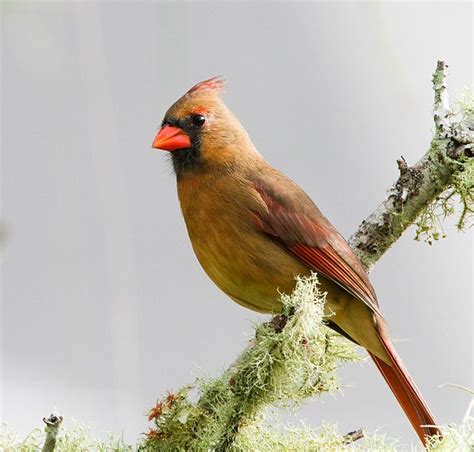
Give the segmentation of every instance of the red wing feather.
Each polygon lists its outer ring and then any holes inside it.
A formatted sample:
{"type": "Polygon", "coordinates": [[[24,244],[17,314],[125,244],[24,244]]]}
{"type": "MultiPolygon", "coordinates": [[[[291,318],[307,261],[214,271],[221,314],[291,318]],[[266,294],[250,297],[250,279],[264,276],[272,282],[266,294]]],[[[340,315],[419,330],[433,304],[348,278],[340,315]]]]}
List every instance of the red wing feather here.
{"type": "Polygon", "coordinates": [[[258,212],[257,217],[257,224],[261,230],[272,236],[296,257],[310,268],[338,284],[354,296],[362,301],[373,311],[382,316],[379,310],[375,293],[361,264],[346,241],[322,214],[306,194],[294,184],[290,186],[293,190],[285,193],[259,179],[254,185],[267,207],[266,212],[258,212]]]}
{"type": "Polygon", "coordinates": [[[371,309],[381,316],[372,287],[366,285],[356,272],[339,256],[331,245],[327,245],[322,249],[311,247],[303,244],[299,244],[288,248],[293,254],[311,268],[327,277],[348,291],[355,297],[367,304],[371,309]]]}

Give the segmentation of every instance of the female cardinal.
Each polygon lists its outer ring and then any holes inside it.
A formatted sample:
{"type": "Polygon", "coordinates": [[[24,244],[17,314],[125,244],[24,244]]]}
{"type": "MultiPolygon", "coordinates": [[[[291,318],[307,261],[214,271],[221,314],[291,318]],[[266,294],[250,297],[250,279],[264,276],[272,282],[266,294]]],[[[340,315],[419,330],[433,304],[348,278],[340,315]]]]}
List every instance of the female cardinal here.
{"type": "Polygon", "coordinates": [[[177,181],[179,199],[192,246],[201,265],[217,286],[236,302],[257,312],[276,313],[281,309],[278,290],[290,293],[295,284],[294,274],[308,275],[312,270],[318,273],[322,288],[327,294],[325,309],[332,314],[329,324],[332,328],[366,349],[392,390],[424,445],[428,436],[440,434],[432,415],[389,338],[385,321],[380,311],[375,292],[360,262],[344,239],[299,186],[264,160],[258,152],[241,124],[219,97],[223,82],[221,78],[213,78],[195,85],[166,112],[162,125],[152,144],[153,148],[170,151],[177,181]]]}

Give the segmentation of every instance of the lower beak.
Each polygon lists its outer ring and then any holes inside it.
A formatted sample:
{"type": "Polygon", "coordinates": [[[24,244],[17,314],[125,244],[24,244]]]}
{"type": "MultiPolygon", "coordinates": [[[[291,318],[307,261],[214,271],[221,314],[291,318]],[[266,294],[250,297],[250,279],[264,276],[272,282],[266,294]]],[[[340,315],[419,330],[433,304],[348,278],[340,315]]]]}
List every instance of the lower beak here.
{"type": "Polygon", "coordinates": [[[172,151],[191,147],[191,142],[190,138],[181,128],[167,125],[164,125],[159,131],[153,141],[152,146],[154,148],[168,151],[172,151]]]}

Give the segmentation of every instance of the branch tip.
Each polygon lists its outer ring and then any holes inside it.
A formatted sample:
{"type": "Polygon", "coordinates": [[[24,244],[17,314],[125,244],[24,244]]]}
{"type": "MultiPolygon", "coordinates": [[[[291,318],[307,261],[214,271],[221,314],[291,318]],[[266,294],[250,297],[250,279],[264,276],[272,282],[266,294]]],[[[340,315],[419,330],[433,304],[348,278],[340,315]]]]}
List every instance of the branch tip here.
{"type": "Polygon", "coordinates": [[[434,103],[433,116],[437,131],[439,133],[446,132],[444,138],[448,138],[448,133],[451,129],[451,125],[449,119],[452,113],[450,107],[446,81],[447,77],[447,69],[448,65],[443,61],[439,59],[432,79],[434,94],[434,103]]]}
{"type": "Polygon", "coordinates": [[[362,429],[357,430],[352,432],[350,432],[344,436],[344,444],[347,445],[352,443],[360,439],[364,438],[364,433],[362,429]]]}
{"type": "Polygon", "coordinates": [[[46,425],[45,429],[46,437],[42,450],[42,452],[53,452],[55,448],[56,444],[56,438],[59,431],[60,426],[63,420],[63,416],[56,413],[52,413],[48,418],[43,418],[43,421],[46,425]]]}
{"type": "Polygon", "coordinates": [[[52,427],[59,427],[63,419],[64,418],[60,415],[53,413],[47,418],[43,418],[43,421],[47,426],[52,427]]]}
{"type": "Polygon", "coordinates": [[[399,169],[401,175],[402,175],[407,172],[408,168],[408,165],[404,157],[402,155],[401,158],[397,160],[398,169],[399,169]]]}

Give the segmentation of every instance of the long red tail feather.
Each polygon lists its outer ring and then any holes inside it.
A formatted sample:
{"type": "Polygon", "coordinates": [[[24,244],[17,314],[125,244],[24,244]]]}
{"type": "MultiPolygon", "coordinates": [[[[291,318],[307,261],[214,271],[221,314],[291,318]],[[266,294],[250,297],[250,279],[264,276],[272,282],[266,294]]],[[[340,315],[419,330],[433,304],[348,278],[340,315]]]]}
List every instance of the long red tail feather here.
{"type": "Polygon", "coordinates": [[[393,364],[389,365],[379,358],[369,352],[376,365],[394,394],[409,420],[423,444],[426,446],[428,437],[437,435],[441,437],[441,432],[436,426],[436,422],[426,403],[423,399],[419,391],[404,365],[401,359],[389,339],[385,339],[378,331],[381,340],[392,363],[393,364]]]}

